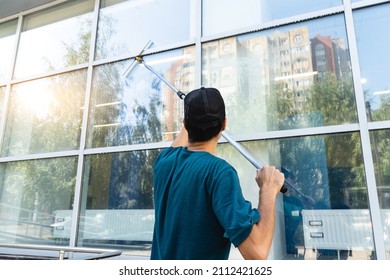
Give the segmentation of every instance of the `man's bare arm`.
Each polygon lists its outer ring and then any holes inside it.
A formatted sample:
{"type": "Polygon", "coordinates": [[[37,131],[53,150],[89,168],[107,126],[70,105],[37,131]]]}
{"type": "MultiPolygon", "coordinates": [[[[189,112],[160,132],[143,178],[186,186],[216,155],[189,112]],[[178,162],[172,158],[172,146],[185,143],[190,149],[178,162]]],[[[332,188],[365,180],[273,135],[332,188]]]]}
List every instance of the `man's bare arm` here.
{"type": "Polygon", "coordinates": [[[261,214],[261,218],[259,222],[253,226],[250,235],[237,247],[244,258],[245,259],[260,259],[264,260],[268,258],[269,251],[271,247],[275,225],[275,208],[276,198],[279,191],[284,182],[284,174],[272,166],[264,166],[262,170],[257,170],[256,181],[260,189],[259,192],[259,203],[258,208],[261,214]]]}

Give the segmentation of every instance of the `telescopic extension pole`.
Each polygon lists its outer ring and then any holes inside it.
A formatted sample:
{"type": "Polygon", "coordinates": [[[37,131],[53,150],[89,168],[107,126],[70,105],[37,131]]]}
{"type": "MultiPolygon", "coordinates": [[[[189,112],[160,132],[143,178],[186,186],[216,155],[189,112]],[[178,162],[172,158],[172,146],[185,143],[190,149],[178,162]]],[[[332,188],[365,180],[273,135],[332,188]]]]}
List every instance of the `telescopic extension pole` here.
{"type": "MultiPolygon", "coordinates": [[[[222,131],[222,135],[226,141],[227,141],[240,153],[256,168],[260,170],[263,168],[263,165],[258,161],[241,145],[232,138],[226,131],[222,131]]],[[[145,49],[149,48],[153,44],[149,41],[148,43],[138,56],[134,58],[138,62],[159,78],[162,81],[177,94],[180,99],[184,100],[186,94],[185,94],[176,88],[156,71],[154,68],[144,62],[142,56],[141,56],[145,49]]],[[[284,193],[288,191],[288,186],[295,189],[293,185],[286,180],[280,191],[280,192],[284,193]]],[[[133,62],[126,70],[123,75],[123,76],[127,77],[134,67],[133,62]]]]}

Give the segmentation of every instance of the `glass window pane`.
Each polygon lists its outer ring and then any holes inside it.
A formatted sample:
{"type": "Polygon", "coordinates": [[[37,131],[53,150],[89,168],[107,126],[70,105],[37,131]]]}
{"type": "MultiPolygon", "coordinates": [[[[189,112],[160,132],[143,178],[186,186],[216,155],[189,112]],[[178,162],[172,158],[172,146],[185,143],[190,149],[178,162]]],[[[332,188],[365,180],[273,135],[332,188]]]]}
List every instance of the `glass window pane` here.
{"type": "Polygon", "coordinates": [[[101,6],[98,29],[97,46],[95,59],[100,59],[120,55],[125,55],[129,53],[138,53],[146,44],[150,39],[156,47],[188,40],[194,37],[194,11],[192,7],[193,0],[188,1],[174,0],[103,0],[101,6]]]}
{"type": "Polygon", "coordinates": [[[314,11],[331,7],[342,4],[342,0],[335,0],[331,1],[323,0],[310,1],[302,0],[289,1],[281,0],[246,0],[242,1],[228,0],[203,0],[202,12],[203,28],[202,32],[204,36],[235,30],[241,28],[249,27],[271,21],[314,11]]]}
{"type": "Polygon", "coordinates": [[[0,62],[1,60],[0,67],[0,84],[5,81],[9,77],[10,73],[10,69],[12,61],[12,56],[15,46],[15,36],[16,30],[17,20],[6,22],[0,24],[0,62]]]}
{"type": "Polygon", "coordinates": [[[63,5],[48,9],[25,17],[23,28],[20,39],[14,76],[18,78],[41,73],[74,65],[88,62],[90,41],[91,36],[92,12],[94,4],[94,0],[83,0],[79,1],[69,1],[63,5]]]}
{"type": "Polygon", "coordinates": [[[45,244],[56,245],[61,244],[68,245],[70,231],[64,231],[64,225],[70,225],[70,218],[64,221],[57,213],[63,211],[71,211],[73,207],[74,192],[77,163],[77,158],[70,158],[52,159],[15,162],[0,164],[0,226],[2,234],[0,236],[0,243],[15,244],[45,244]]]}
{"type": "MultiPolygon", "coordinates": [[[[88,126],[88,136],[87,147],[91,148],[156,142],[173,140],[173,136],[181,128],[183,101],[175,93],[150,71],[135,62],[134,67],[127,77],[121,76],[125,71],[132,61],[108,64],[95,68],[93,80],[93,88],[90,105],[90,112],[88,126]]],[[[173,85],[184,92],[194,87],[195,74],[195,49],[194,46],[144,58],[146,62],[173,85]]]]}
{"type": "Polygon", "coordinates": [[[78,243],[79,246],[110,246],[124,250],[129,250],[138,255],[149,255],[154,225],[153,184],[152,167],[160,150],[146,150],[123,153],[105,154],[87,156],[85,160],[83,186],[84,191],[81,212],[78,243]]]}
{"type": "Polygon", "coordinates": [[[390,130],[379,130],[377,131],[372,131],[370,135],[372,147],[372,152],[374,161],[375,175],[377,186],[379,202],[381,208],[382,220],[384,232],[385,249],[386,251],[387,259],[390,259],[390,191],[390,152],[389,148],[390,142],[390,130]]]}
{"type": "Polygon", "coordinates": [[[52,152],[75,149],[79,146],[83,110],[84,98],[86,87],[86,71],[78,71],[15,85],[12,89],[11,96],[10,107],[7,122],[5,138],[2,153],[3,156],[11,156],[38,153],[52,152]]]}
{"type": "Polygon", "coordinates": [[[390,35],[387,27],[390,26],[390,20],[389,16],[390,10],[390,4],[386,4],[354,11],[354,19],[359,55],[359,59],[363,86],[366,104],[367,116],[370,121],[377,121],[390,120],[390,79],[389,81],[390,55],[389,51],[390,45],[390,35]]]}
{"type": "MultiPolygon", "coordinates": [[[[366,182],[359,136],[356,132],[332,135],[301,137],[279,140],[246,142],[242,144],[257,158],[266,164],[274,165],[282,169],[288,179],[295,187],[289,189],[287,193],[280,196],[277,205],[277,217],[276,236],[274,240],[274,249],[271,253],[271,259],[345,259],[354,260],[375,257],[374,252],[372,230],[368,202],[366,182]]],[[[242,156],[229,144],[223,144],[218,147],[218,154],[234,166],[239,175],[244,195],[256,207],[258,202],[258,188],[254,180],[255,170],[247,160],[242,156]]],[[[238,251],[234,251],[231,258],[240,258],[238,251]]]]}
{"type": "Polygon", "coordinates": [[[202,49],[202,85],[217,87],[225,98],[229,123],[229,129],[235,133],[251,133],[256,132],[333,125],[357,122],[357,115],[350,63],[347,39],[343,15],[329,17],[270,30],[221,39],[203,44],[202,49]]]}
{"type": "Polygon", "coordinates": [[[5,95],[6,87],[0,87],[0,121],[1,123],[1,118],[3,110],[4,100],[5,95]]]}

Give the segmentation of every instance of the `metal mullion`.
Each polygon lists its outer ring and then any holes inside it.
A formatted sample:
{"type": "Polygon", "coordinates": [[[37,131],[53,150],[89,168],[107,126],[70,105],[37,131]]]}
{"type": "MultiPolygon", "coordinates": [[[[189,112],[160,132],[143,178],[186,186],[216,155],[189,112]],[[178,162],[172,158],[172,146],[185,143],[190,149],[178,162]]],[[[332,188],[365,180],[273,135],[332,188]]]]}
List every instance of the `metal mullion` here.
{"type": "Polygon", "coordinates": [[[88,67],[88,63],[81,63],[83,64],[79,64],[60,69],[55,70],[34,75],[21,78],[16,78],[11,80],[11,84],[15,84],[20,83],[27,82],[40,79],[46,78],[58,75],[75,71],[81,70],[88,67]]]}
{"type": "Polygon", "coordinates": [[[75,195],[73,203],[72,219],[70,233],[70,239],[69,246],[75,247],[77,243],[79,219],[81,210],[82,194],[82,181],[84,169],[84,152],[87,135],[87,128],[89,108],[90,99],[92,87],[93,69],[93,64],[95,52],[96,44],[97,32],[99,16],[100,4],[100,0],[95,0],[94,13],[94,17],[92,27],[92,32],[90,44],[90,49],[88,66],[87,75],[87,80],[84,103],[84,108],[81,132],[78,156],[78,161],[76,177],[75,190],[75,195]]]}
{"type": "Polygon", "coordinates": [[[0,159],[0,163],[14,162],[19,161],[33,160],[46,159],[62,157],[68,157],[75,156],[79,155],[77,150],[72,151],[49,152],[51,153],[30,154],[17,156],[1,157],[0,159]]]}
{"type": "MultiPolygon", "coordinates": [[[[168,52],[172,50],[181,49],[195,44],[195,40],[187,40],[189,41],[184,41],[182,42],[155,48],[153,46],[151,49],[145,50],[142,54],[143,57],[149,56],[155,54],[163,53],[168,52]]],[[[98,66],[111,63],[114,63],[134,58],[139,55],[139,51],[138,53],[134,53],[116,56],[97,60],[93,62],[93,66],[98,66]]]]}
{"type": "Polygon", "coordinates": [[[380,207],[377,191],[373,158],[371,150],[371,144],[368,126],[363,89],[360,82],[361,78],[361,74],[359,62],[357,44],[352,11],[350,0],[344,0],[346,26],[350,51],[351,62],[353,74],[353,80],[355,91],[355,96],[357,104],[358,116],[360,128],[360,134],[364,165],[364,169],[366,174],[368,199],[369,203],[369,208],[372,222],[372,226],[374,239],[374,243],[377,259],[386,259],[385,248],[383,236],[383,231],[380,207]]]}
{"type": "Polygon", "coordinates": [[[197,88],[201,86],[202,82],[202,45],[201,41],[202,35],[202,10],[203,0],[200,0],[195,2],[195,54],[195,87],[197,88]]]}
{"type": "MultiPolygon", "coordinates": [[[[347,125],[339,125],[319,127],[304,128],[300,129],[282,130],[263,132],[248,134],[234,136],[235,140],[240,142],[243,141],[252,141],[275,140],[279,140],[289,138],[299,137],[316,136],[322,136],[326,135],[335,134],[355,132],[359,131],[359,124],[349,124],[347,125]]],[[[222,138],[219,142],[225,142],[222,138]]]]}
{"type": "Polygon", "coordinates": [[[390,129],[390,121],[376,121],[378,122],[373,122],[368,124],[369,129],[371,130],[386,129],[390,129]]]}
{"type": "MultiPolygon", "coordinates": [[[[320,136],[334,134],[355,132],[359,132],[359,124],[348,124],[346,125],[339,125],[320,127],[305,128],[299,129],[275,131],[272,131],[256,133],[240,135],[234,135],[235,140],[240,142],[251,141],[278,140],[283,138],[287,138],[311,136],[320,136]]],[[[143,150],[147,150],[162,149],[170,146],[172,142],[166,141],[168,142],[161,142],[137,144],[118,146],[103,147],[93,148],[89,148],[84,150],[84,155],[89,155],[111,153],[125,152],[129,152],[143,150]]],[[[228,142],[222,138],[218,141],[222,143],[228,142]]]]}

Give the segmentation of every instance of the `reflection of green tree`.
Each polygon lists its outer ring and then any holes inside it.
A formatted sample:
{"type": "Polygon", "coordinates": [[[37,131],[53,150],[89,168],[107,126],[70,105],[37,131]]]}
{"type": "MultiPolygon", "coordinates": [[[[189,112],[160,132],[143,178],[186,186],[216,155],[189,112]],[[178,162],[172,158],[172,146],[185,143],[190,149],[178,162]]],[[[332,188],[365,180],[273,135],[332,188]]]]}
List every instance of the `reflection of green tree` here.
{"type": "Polygon", "coordinates": [[[374,163],[376,184],[378,188],[380,199],[381,208],[390,208],[390,200],[386,195],[382,194],[388,192],[387,188],[390,184],[390,151],[389,147],[390,143],[390,130],[388,129],[386,130],[379,130],[370,132],[371,145],[374,163]]]}
{"type": "MultiPolygon", "coordinates": [[[[131,107],[127,107],[129,103],[125,101],[125,86],[132,86],[131,81],[127,80],[124,86],[121,82],[121,71],[123,64],[119,63],[114,65],[102,65],[95,69],[94,78],[94,91],[91,98],[89,125],[90,145],[94,147],[126,145],[155,142],[161,141],[162,137],[161,124],[159,117],[161,110],[161,83],[158,79],[154,79],[148,92],[136,94],[142,98],[149,97],[148,105],[142,105],[135,99],[131,107]],[[120,104],[109,106],[97,107],[96,104],[108,103],[114,101],[120,104]],[[120,124],[102,128],[94,128],[93,125],[108,124],[120,124]]],[[[97,165],[106,173],[110,173],[104,182],[98,179],[102,170],[93,169],[89,184],[89,191],[88,195],[90,199],[88,208],[94,208],[107,207],[111,209],[153,208],[153,199],[152,192],[153,184],[152,169],[157,153],[146,150],[139,150],[134,152],[113,154],[108,157],[95,157],[102,161],[97,165]]],[[[99,56],[104,56],[104,40],[108,40],[112,34],[112,28],[106,29],[101,23],[99,32],[100,38],[99,56]]],[[[102,20],[112,27],[113,23],[108,16],[102,20]]]]}
{"type": "Polygon", "coordinates": [[[33,130],[31,138],[30,149],[30,153],[48,152],[75,149],[78,147],[80,138],[82,114],[83,94],[85,92],[86,78],[85,72],[78,71],[58,76],[47,78],[49,85],[47,89],[48,94],[45,97],[48,103],[48,114],[42,117],[38,115],[32,115],[33,130]]]}
{"type": "Polygon", "coordinates": [[[72,201],[74,190],[76,166],[77,166],[75,158],[57,158],[59,159],[47,160],[36,160],[29,162],[21,162],[16,164],[17,169],[23,172],[24,181],[23,196],[23,204],[25,208],[32,209],[38,212],[51,214],[54,210],[61,209],[70,209],[72,206],[72,201]]]}
{"type": "Polygon", "coordinates": [[[320,111],[325,125],[335,125],[347,123],[355,123],[357,120],[356,104],[353,85],[351,77],[341,78],[338,79],[333,73],[326,73],[324,76],[315,80],[308,98],[309,107],[311,111],[320,111]]]}
{"type": "MultiPolygon", "coordinates": [[[[110,202],[111,207],[124,209],[128,208],[149,209],[153,208],[153,184],[152,169],[156,158],[158,154],[155,151],[142,150],[129,153],[124,157],[119,156],[119,162],[124,166],[121,166],[122,174],[115,175],[114,179],[117,183],[113,187],[119,190],[111,190],[111,193],[114,193],[115,201],[110,202]]],[[[160,83],[154,84],[155,90],[152,96],[148,107],[139,104],[135,102],[133,109],[136,121],[133,129],[125,131],[131,131],[130,139],[136,143],[144,143],[162,141],[161,123],[158,117],[161,106],[159,91],[160,83]]],[[[116,173],[113,169],[114,175],[116,173]]]]}
{"type": "MultiPolygon", "coordinates": [[[[31,137],[30,152],[37,153],[77,149],[80,141],[84,95],[86,91],[86,71],[77,71],[47,78],[50,82],[48,99],[50,103],[50,114],[44,117],[33,116],[33,131],[31,137]]],[[[30,163],[22,162],[17,165],[17,173],[25,174],[22,181],[24,185],[23,194],[24,205],[32,209],[51,212],[57,209],[68,209],[72,207],[70,200],[74,193],[76,169],[70,163],[74,159],[60,158],[51,160],[38,160],[30,163]]],[[[137,123],[133,125],[128,124],[111,134],[103,133],[94,135],[94,141],[99,144],[108,142],[114,145],[121,141],[116,141],[120,138],[126,139],[126,143],[122,142],[121,144],[130,144],[134,142],[161,141],[161,125],[157,116],[160,104],[156,93],[148,107],[138,106],[134,112],[137,117],[137,123]]],[[[125,184],[128,193],[137,192],[137,196],[140,201],[135,207],[152,208],[152,167],[156,154],[145,151],[128,153],[128,159],[124,162],[126,171],[132,170],[116,180],[125,184]]],[[[65,58],[66,67],[83,63],[89,60],[91,37],[91,22],[88,20],[80,24],[79,40],[73,44],[65,45],[67,52],[65,58]]],[[[123,91],[120,82],[120,73],[114,67],[106,67],[110,71],[101,71],[94,81],[101,92],[101,96],[105,97],[114,92],[121,98],[123,91]]],[[[126,109],[122,103],[105,110],[95,111],[89,116],[94,118],[95,122],[101,120],[105,124],[123,119],[123,115],[126,109]]],[[[112,173],[113,161],[118,159],[111,156],[111,161],[104,162],[92,177],[100,177],[101,173],[112,173]]],[[[106,37],[102,42],[109,39],[113,29],[109,28],[106,37]]],[[[97,181],[98,187],[102,190],[107,187],[97,181]]],[[[127,206],[120,202],[115,206],[123,208],[127,206]]],[[[112,24],[107,17],[105,20],[108,25],[112,24]]],[[[110,188],[115,188],[120,185],[111,184],[110,188]]],[[[95,110],[93,105],[90,110],[95,110]]],[[[102,104],[108,101],[102,100],[102,104]]]]}
{"type": "MultiPolygon", "coordinates": [[[[32,129],[30,137],[29,152],[34,153],[53,152],[74,149],[78,148],[80,137],[82,109],[86,84],[86,71],[76,71],[65,74],[45,78],[46,81],[33,81],[39,83],[44,82],[46,89],[46,93],[42,102],[48,106],[47,113],[41,115],[32,113],[30,118],[26,118],[32,129]]],[[[46,213],[50,214],[57,209],[71,209],[75,185],[76,163],[74,158],[63,157],[55,159],[27,161],[12,163],[12,174],[16,175],[10,184],[16,184],[14,188],[20,190],[14,198],[21,197],[22,208],[30,209],[37,213],[46,213]]],[[[90,33],[81,27],[81,39],[77,49],[68,47],[68,53],[65,59],[67,65],[74,65],[88,61],[90,33]]],[[[19,108],[15,108],[14,116],[25,116],[27,112],[18,112],[19,108]]],[[[29,212],[22,212],[22,215],[29,215],[29,212]]],[[[33,91],[26,94],[34,94],[33,91]]]]}
{"type": "Polygon", "coordinates": [[[278,124],[282,123],[290,119],[295,119],[297,115],[297,111],[295,108],[294,93],[292,90],[285,88],[283,83],[276,83],[272,88],[270,92],[266,96],[267,112],[268,130],[275,130],[279,129],[278,124]]]}
{"type": "Polygon", "coordinates": [[[381,100],[381,104],[380,108],[373,113],[375,117],[375,119],[382,120],[388,120],[390,117],[390,96],[381,100]]]}
{"type": "MultiPolygon", "coordinates": [[[[390,149],[388,148],[390,144],[390,130],[381,130],[371,131],[370,134],[371,146],[374,164],[376,182],[378,189],[380,198],[381,208],[389,208],[390,200],[381,192],[386,192],[386,188],[390,185],[390,149]]],[[[365,93],[366,103],[366,109],[368,117],[368,121],[384,121],[390,119],[390,96],[380,98],[379,108],[373,109],[371,104],[376,104],[378,96],[370,94],[367,89],[365,93]]]]}
{"type": "MultiPolygon", "coordinates": [[[[357,133],[322,137],[322,141],[309,137],[306,142],[303,138],[299,141],[289,140],[282,141],[283,157],[283,164],[288,168],[294,171],[294,169],[304,171],[299,179],[300,174],[294,174],[299,182],[298,187],[308,194],[314,195],[316,188],[325,183],[330,185],[330,201],[332,205],[344,200],[343,196],[349,191],[348,203],[350,207],[359,208],[367,207],[366,185],[361,152],[360,139],[357,133]],[[318,181],[318,172],[327,172],[328,182],[318,181]],[[325,157],[327,166],[323,166],[318,161],[319,157],[325,157]]],[[[347,123],[353,123],[357,121],[357,116],[354,92],[351,78],[338,78],[332,73],[327,73],[320,78],[314,80],[312,86],[305,91],[305,100],[302,108],[296,108],[294,93],[279,84],[273,87],[267,101],[267,108],[277,108],[269,113],[269,122],[279,126],[278,128],[289,129],[311,126],[336,125],[347,123]]]]}
{"type": "Polygon", "coordinates": [[[310,123],[321,121],[323,125],[335,125],[347,123],[355,123],[357,119],[355,96],[351,78],[345,78],[339,79],[332,73],[326,73],[323,77],[313,80],[312,86],[303,92],[304,95],[302,104],[302,108],[297,108],[296,103],[296,99],[294,91],[285,87],[283,83],[278,83],[272,86],[270,92],[267,96],[267,108],[274,108],[268,111],[270,122],[277,124],[283,124],[283,129],[305,127],[307,124],[300,122],[303,120],[307,120],[307,116],[314,118],[313,113],[320,112],[319,119],[312,119],[310,123]],[[292,127],[285,127],[289,125],[292,127]]]}
{"type": "MultiPolygon", "coordinates": [[[[349,208],[367,208],[367,195],[365,178],[360,141],[360,137],[358,133],[330,136],[325,138],[327,164],[328,168],[331,202],[334,207],[348,199],[349,208]],[[349,197],[343,198],[347,193],[349,197]]],[[[308,100],[312,111],[320,110],[324,125],[334,125],[348,123],[355,123],[357,120],[357,115],[356,104],[353,85],[351,77],[338,78],[332,73],[327,73],[323,76],[315,81],[310,95],[308,100]]]]}
{"type": "Polygon", "coordinates": [[[78,37],[79,35],[79,41],[78,39],[79,47],[71,44],[64,44],[66,49],[65,62],[65,66],[75,65],[84,63],[89,61],[90,47],[91,39],[92,31],[91,33],[92,20],[88,19],[80,22],[80,27],[78,37]]]}

